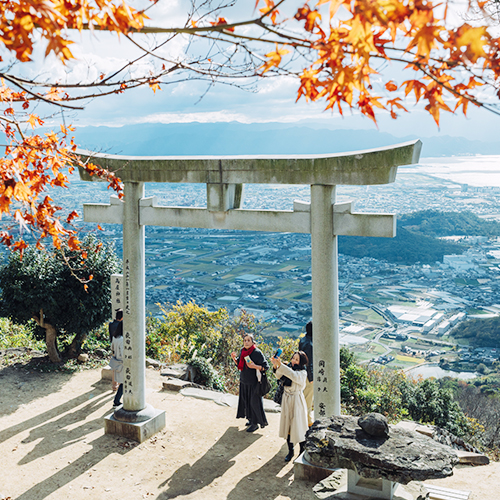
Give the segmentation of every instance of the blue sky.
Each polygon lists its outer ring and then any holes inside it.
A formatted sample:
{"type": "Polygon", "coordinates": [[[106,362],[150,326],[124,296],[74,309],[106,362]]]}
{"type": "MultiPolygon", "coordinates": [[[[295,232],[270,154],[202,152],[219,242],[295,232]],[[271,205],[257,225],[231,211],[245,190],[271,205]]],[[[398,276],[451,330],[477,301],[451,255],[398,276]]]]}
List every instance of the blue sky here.
{"type": "MultiPolygon", "coordinates": [[[[194,81],[184,82],[164,87],[155,94],[148,88],[132,91],[119,95],[97,99],[87,104],[85,111],[65,113],[65,120],[79,127],[94,125],[118,126],[139,123],[170,123],[235,121],[244,123],[265,122],[293,123],[307,121],[311,126],[336,129],[377,129],[376,125],[369,119],[347,110],[344,116],[324,110],[324,103],[307,103],[303,100],[295,103],[299,83],[291,78],[267,78],[258,82],[254,92],[247,92],[220,84],[209,88],[206,82],[194,81]]],[[[73,82],[97,78],[99,74],[107,74],[122,64],[124,60],[134,58],[139,53],[128,40],[104,33],[90,34],[86,32],[76,35],[72,49],[77,59],[64,67],[52,58],[44,59],[40,50],[36,56],[36,62],[30,65],[24,65],[22,71],[30,76],[46,75],[53,80],[73,82]]],[[[431,117],[420,107],[408,102],[406,106],[410,113],[403,113],[398,120],[392,120],[386,113],[378,116],[378,130],[401,137],[412,134],[423,137],[442,135],[462,136],[477,140],[497,141],[500,117],[486,111],[470,108],[469,116],[442,114],[441,125],[439,129],[431,117]]],[[[167,0],[159,2],[149,13],[151,19],[148,23],[156,26],[183,25],[187,6],[190,2],[186,0],[167,0]]],[[[182,56],[187,46],[187,41],[180,38],[167,45],[165,56],[171,59],[182,56]]],[[[246,0],[238,3],[231,20],[247,18],[252,15],[254,0],[246,0]]],[[[384,64],[383,75],[402,81],[401,68],[391,65],[384,64]]],[[[142,65],[141,71],[147,71],[151,62],[145,61],[142,65]]]]}

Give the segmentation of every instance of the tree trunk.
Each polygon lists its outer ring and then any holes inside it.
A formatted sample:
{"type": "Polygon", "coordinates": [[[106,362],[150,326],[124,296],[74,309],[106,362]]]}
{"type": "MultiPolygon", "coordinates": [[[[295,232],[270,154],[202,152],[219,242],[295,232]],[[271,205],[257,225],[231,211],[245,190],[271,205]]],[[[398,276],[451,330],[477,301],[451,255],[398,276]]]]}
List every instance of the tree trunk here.
{"type": "Polygon", "coordinates": [[[46,333],[46,340],[45,338],[47,349],[48,355],[51,362],[56,363],[62,362],[60,358],[56,343],[57,337],[57,332],[55,328],[51,325],[45,322],[44,326],[46,333]]]}
{"type": "Polygon", "coordinates": [[[47,350],[48,355],[51,362],[56,363],[62,362],[57,348],[57,332],[54,326],[44,321],[43,310],[40,310],[40,315],[34,315],[33,318],[39,326],[45,329],[46,335],[46,339],[45,339],[47,350]]]}
{"type": "Polygon", "coordinates": [[[77,333],[71,343],[68,347],[67,352],[67,356],[70,358],[77,358],[81,352],[81,347],[87,336],[87,334],[85,333],[77,333]]]}

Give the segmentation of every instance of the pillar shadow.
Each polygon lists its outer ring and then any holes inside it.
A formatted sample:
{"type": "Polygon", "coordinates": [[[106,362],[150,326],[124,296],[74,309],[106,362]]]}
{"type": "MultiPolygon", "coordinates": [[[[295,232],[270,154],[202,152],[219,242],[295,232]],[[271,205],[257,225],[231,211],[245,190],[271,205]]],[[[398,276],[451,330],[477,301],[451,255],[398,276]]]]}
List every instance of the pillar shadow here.
{"type": "Polygon", "coordinates": [[[262,436],[258,434],[250,434],[241,431],[236,427],[230,427],[218,441],[198,460],[193,465],[185,464],[174,472],[172,476],[159,485],[159,489],[167,486],[167,490],[162,492],[157,498],[157,500],[163,500],[172,499],[182,495],[187,495],[197,490],[205,487],[223,474],[233,466],[235,462],[232,459],[241,453],[242,451],[250,446],[262,436]]]}
{"type": "MultiPolygon", "coordinates": [[[[109,455],[116,454],[124,455],[129,450],[117,446],[109,447],[109,444],[115,440],[115,436],[103,435],[88,444],[93,447],[92,448],[70,464],[34,486],[16,498],[16,500],[42,500],[50,496],[59,489],[84,474],[109,455]]],[[[88,498],[96,498],[90,493],[88,498]]]]}
{"type": "Polygon", "coordinates": [[[34,400],[42,398],[59,390],[61,386],[68,382],[71,378],[73,374],[65,373],[42,373],[35,371],[30,371],[30,364],[15,363],[15,365],[5,367],[0,370],[0,385],[10,384],[11,387],[15,387],[19,389],[19,397],[9,398],[7,401],[7,395],[0,392],[0,417],[11,414],[18,410],[21,404],[28,404],[34,400]],[[29,390],[32,385],[40,380],[44,382],[43,384],[38,383],[36,391],[29,390]]]}
{"type": "MultiPolygon", "coordinates": [[[[45,412],[10,427],[4,429],[0,431],[0,442],[4,442],[17,434],[32,428],[39,426],[41,422],[45,422],[65,413],[82,404],[87,401],[97,398],[102,395],[108,399],[111,400],[114,395],[110,389],[108,384],[104,384],[99,381],[92,385],[93,389],[45,412]]],[[[47,384],[48,389],[47,394],[57,391],[57,385],[47,384]]]]}
{"type": "MultiPolygon", "coordinates": [[[[27,437],[20,442],[24,444],[32,442],[37,442],[34,448],[17,463],[20,465],[24,465],[43,456],[48,455],[55,451],[60,450],[78,441],[83,439],[91,432],[98,429],[102,429],[102,419],[104,415],[92,420],[86,420],[89,415],[108,405],[111,395],[104,394],[93,398],[86,405],[71,412],[67,412],[57,419],[33,428],[27,437]],[[77,423],[80,423],[75,427],[73,426],[77,423]]],[[[108,409],[107,414],[111,411],[108,409]]]]}

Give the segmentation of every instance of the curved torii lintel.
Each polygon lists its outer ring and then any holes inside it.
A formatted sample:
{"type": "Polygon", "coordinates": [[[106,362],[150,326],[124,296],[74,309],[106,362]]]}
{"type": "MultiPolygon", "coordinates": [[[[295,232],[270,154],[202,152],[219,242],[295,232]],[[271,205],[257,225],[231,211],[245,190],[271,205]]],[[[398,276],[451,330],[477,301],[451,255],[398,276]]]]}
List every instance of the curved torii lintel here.
{"type": "MultiPolygon", "coordinates": [[[[422,144],[420,140],[416,140],[380,148],[336,154],[296,155],[195,156],[127,156],[104,154],[77,149],[78,154],[98,165],[114,172],[125,182],[160,182],[183,183],[230,184],[254,183],[259,184],[344,185],[374,185],[391,183],[395,181],[398,166],[418,163],[422,144]]],[[[94,182],[97,178],[80,169],[81,180],[94,182]]]]}

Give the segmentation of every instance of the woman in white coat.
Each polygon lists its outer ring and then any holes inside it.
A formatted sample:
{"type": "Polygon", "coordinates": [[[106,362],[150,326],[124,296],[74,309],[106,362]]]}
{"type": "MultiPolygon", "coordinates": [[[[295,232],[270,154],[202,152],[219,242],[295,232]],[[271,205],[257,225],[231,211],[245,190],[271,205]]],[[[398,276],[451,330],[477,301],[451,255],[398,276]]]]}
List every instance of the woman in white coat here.
{"type": "Polygon", "coordinates": [[[270,358],[274,368],[278,379],[284,377],[292,382],[285,383],[281,407],[281,412],[279,436],[287,439],[288,451],[285,461],[289,461],[293,458],[294,452],[294,444],[300,443],[300,452],[303,452],[305,444],[305,435],[308,429],[307,407],[303,392],[307,378],[307,372],[306,367],[308,363],[307,355],[302,351],[297,351],[293,355],[289,366],[284,365],[279,357],[270,358]]]}

